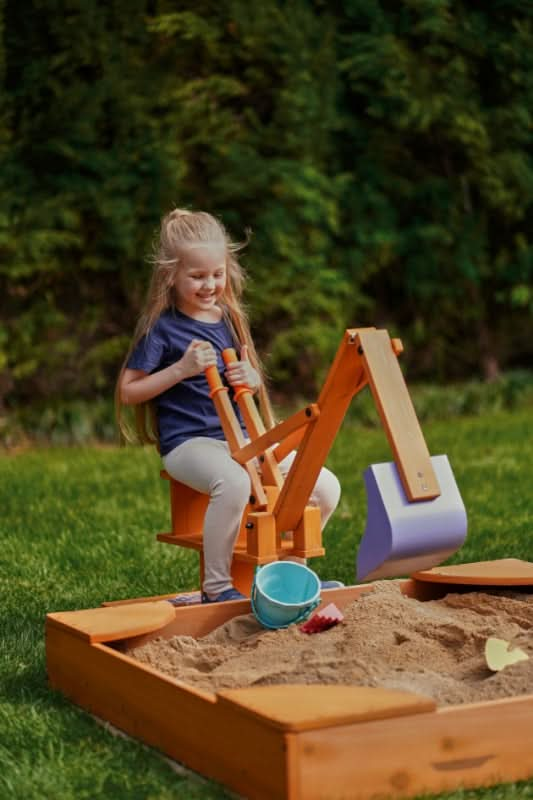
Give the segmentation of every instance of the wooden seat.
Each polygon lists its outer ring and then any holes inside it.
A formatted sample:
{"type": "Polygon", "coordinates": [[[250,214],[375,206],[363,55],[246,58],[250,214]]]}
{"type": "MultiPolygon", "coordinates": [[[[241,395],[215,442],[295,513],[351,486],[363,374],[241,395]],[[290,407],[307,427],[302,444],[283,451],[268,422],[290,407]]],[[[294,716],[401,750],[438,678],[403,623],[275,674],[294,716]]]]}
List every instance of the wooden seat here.
{"type": "MultiPolygon", "coordinates": [[[[253,580],[254,569],[259,565],[271,562],[291,553],[294,548],[292,540],[281,540],[277,546],[275,527],[270,511],[255,512],[254,516],[263,522],[258,536],[257,524],[250,528],[249,516],[254,513],[252,504],[248,504],[244,512],[239,533],[234,548],[231,572],[234,586],[243,593],[249,594],[253,580]],[[268,525],[270,529],[270,536],[266,535],[268,525]]],[[[169,482],[171,514],[171,532],[159,533],[156,538],[162,542],[196,550],[200,555],[200,584],[203,578],[204,567],[203,554],[203,522],[209,499],[208,495],[199,492],[172,478],[166,471],[161,470],[161,477],[169,482]]],[[[278,495],[278,491],[272,491],[273,487],[265,487],[265,491],[270,500],[269,504],[272,508],[278,495]]]]}

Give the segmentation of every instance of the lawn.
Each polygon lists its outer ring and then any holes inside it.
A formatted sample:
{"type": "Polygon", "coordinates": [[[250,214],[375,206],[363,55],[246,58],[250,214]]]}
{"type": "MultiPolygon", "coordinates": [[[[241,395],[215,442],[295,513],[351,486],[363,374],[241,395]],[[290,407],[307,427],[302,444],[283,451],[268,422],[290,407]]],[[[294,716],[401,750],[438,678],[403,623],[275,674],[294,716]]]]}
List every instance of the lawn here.
{"type": "MultiPolygon", "coordinates": [[[[0,797],[16,800],[124,798],[128,800],[209,799],[231,797],[225,790],[188,772],[176,772],[160,755],[134,741],[117,736],[47,687],[44,647],[44,623],[46,612],[99,606],[102,601],[188,590],[197,587],[196,554],[156,542],[155,533],[169,529],[168,486],[159,477],[159,461],[153,449],[90,447],[38,449],[0,456],[1,535],[0,778],[0,797]]],[[[526,409],[424,424],[424,432],[432,454],[448,453],[468,511],[469,527],[467,542],[453,560],[461,562],[510,557],[533,560],[531,470],[533,461],[532,410],[526,409]]],[[[367,511],[361,472],[370,463],[391,459],[383,432],[347,421],[327,462],[342,480],[343,499],[325,534],[326,556],[310,563],[321,576],[354,583],[354,562],[367,511]]],[[[440,798],[533,798],[533,781],[481,790],[453,792],[440,798]]]]}

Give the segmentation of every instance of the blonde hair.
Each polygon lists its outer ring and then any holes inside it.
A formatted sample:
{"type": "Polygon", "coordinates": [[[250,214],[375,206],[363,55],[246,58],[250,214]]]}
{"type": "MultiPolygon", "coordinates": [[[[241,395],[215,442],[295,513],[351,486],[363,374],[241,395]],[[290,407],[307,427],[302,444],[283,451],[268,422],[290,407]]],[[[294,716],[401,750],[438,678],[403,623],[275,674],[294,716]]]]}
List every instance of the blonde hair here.
{"type": "Polygon", "coordinates": [[[115,391],[115,407],[118,427],[125,440],[158,445],[157,423],[152,402],[142,403],[135,406],[135,424],[133,432],[123,416],[123,404],[120,397],[120,382],[129,357],[142,337],[148,334],[164,311],[177,305],[175,281],[177,271],[183,263],[188,250],[199,245],[220,245],[225,249],[227,275],[225,288],[218,303],[238,348],[246,344],[250,362],[259,374],[261,381],[258,393],[261,414],[268,429],[274,425],[274,416],[266,387],[264,370],[251,337],[249,320],[241,299],[245,277],[244,271],[237,258],[237,254],[246,244],[232,242],[221,222],[209,213],[200,211],[196,212],[175,208],[162,219],[157,247],[153,260],[153,269],[144,307],[137,324],[131,345],[121,368],[115,391]]]}

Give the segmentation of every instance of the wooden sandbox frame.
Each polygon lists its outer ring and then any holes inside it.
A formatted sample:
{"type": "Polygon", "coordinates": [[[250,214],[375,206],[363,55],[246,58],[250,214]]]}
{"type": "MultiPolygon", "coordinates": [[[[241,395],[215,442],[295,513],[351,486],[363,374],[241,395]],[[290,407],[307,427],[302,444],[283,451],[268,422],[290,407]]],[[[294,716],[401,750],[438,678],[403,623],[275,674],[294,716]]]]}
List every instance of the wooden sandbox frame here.
{"type": "MultiPolygon", "coordinates": [[[[250,613],[250,602],[242,600],[218,604],[175,607],[158,597],[107,604],[101,608],[48,614],[46,624],[47,667],[50,684],[84,709],[202,774],[221,783],[245,797],[261,800],[361,800],[378,797],[403,797],[526,779],[533,776],[533,694],[493,701],[438,708],[432,699],[410,693],[354,686],[296,685],[268,686],[210,692],[193,688],[130,657],[127,651],[154,638],[181,635],[201,637],[235,616],[250,613]]],[[[420,601],[434,599],[458,588],[409,579],[397,581],[403,593],[420,601]]],[[[372,588],[372,583],[323,592],[323,604],[334,602],[340,609],[372,588]]]]}

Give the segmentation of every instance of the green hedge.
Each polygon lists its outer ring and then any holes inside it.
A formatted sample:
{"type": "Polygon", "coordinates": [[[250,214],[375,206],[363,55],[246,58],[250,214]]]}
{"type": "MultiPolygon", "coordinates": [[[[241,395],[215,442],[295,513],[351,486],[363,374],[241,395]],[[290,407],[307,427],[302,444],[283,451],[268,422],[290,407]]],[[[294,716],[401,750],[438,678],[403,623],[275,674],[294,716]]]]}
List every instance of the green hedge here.
{"type": "Polygon", "coordinates": [[[251,278],[248,297],[256,337],[277,389],[288,398],[296,387],[312,395],[345,327],[377,325],[405,338],[409,373],[420,380],[451,381],[528,367],[533,359],[533,252],[530,223],[533,203],[533,6],[520,0],[502,0],[487,4],[453,0],[344,0],[335,4],[314,0],[217,3],[212,0],[157,5],[145,0],[74,0],[66,6],[51,0],[0,3],[0,78],[4,95],[0,117],[0,401],[8,408],[78,401],[109,393],[141,304],[148,273],[147,257],[161,214],[174,204],[207,209],[221,216],[235,238],[242,239],[248,226],[254,233],[244,261],[251,278]]]}

